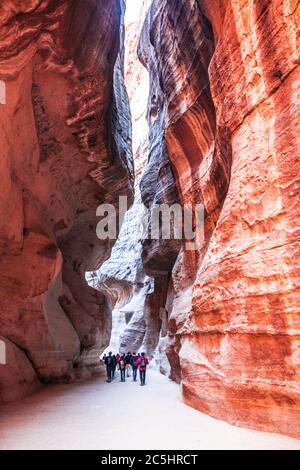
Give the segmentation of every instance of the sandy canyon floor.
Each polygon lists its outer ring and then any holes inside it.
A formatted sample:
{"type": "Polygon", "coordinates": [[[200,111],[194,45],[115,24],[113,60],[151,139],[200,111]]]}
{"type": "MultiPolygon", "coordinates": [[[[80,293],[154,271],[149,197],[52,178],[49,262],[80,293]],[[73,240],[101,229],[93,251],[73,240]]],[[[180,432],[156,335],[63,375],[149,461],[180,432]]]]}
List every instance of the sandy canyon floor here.
{"type": "Polygon", "coordinates": [[[134,449],[272,449],[300,449],[300,441],[283,436],[235,427],[198,412],[182,403],[178,386],[154,370],[150,370],[148,374],[147,386],[142,387],[138,383],[133,383],[130,377],[125,384],[119,382],[119,375],[112,384],[106,384],[104,375],[80,384],[50,386],[19,402],[0,406],[0,449],[91,449],[95,450],[134,449]]]}

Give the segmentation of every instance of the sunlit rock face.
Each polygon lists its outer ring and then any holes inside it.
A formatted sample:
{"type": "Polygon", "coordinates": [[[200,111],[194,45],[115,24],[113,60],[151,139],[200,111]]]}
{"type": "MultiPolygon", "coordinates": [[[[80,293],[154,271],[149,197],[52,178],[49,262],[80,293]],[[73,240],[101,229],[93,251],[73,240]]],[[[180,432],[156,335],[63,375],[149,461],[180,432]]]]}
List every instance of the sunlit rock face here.
{"type": "MultiPolygon", "coordinates": [[[[172,169],[181,203],[203,203],[205,208],[204,241],[197,251],[187,251],[184,243],[173,270],[174,295],[168,323],[169,337],[167,352],[172,366],[171,377],[182,381],[184,401],[200,410],[235,424],[300,436],[299,353],[299,308],[300,302],[299,265],[299,128],[295,127],[299,120],[299,10],[297,2],[279,1],[182,0],[178,1],[154,0],[141,37],[141,58],[150,71],[151,89],[149,111],[152,132],[150,139],[162,142],[172,169]]],[[[152,150],[146,183],[141,185],[143,197],[150,201],[160,191],[152,186],[167,188],[163,181],[167,172],[158,173],[160,157],[154,157],[152,150]]],[[[151,258],[147,249],[143,259],[147,269],[151,258]]]]}
{"type": "Polygon", "coordinates": [[[90,288],[85,282],[84,273],[97,268],[109,257],[112,242],[101,242],[96,235],[96,209],[102,202],[116,204],[120,194],[131,197],[132,161],[131,156],[130,115],[122,75],[122,27],[120,34],[124,4],[117,1],[101,1],[31,0],[27,1],[2,1],[0,8],[0,69],[1,91],[0,117],[1,161],[0,232],[1,271],[0,278],[0,333],[7,343],[9,361],[6,366],[0,365],[0,401],[14,399],[35,388],[38,382],[67,381],[88,376],[98,363],[98,353],[108,344],[111,326],[111,312],[104,295],[90,288]]]}

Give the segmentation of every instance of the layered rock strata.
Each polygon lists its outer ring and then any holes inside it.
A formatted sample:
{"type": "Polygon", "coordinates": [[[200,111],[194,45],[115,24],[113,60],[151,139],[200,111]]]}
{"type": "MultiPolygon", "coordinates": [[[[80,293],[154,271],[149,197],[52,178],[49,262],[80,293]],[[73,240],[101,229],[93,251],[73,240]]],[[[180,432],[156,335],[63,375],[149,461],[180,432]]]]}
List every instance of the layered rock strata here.
{"type": "Polygon", "coordinates": [[[0,332],[7,346],[8,363],[0,366],[0,401],[14,399],[35,388],[38,382],[67,381],[88,376],[98,362],[98,353],[108,344],[111,327],[111,314],[105,296],[89,287],[84,280],[84,271],[96,269],[109,255],[113,241],[103,242],[96,237],[96,208],[103,203],[117,204],[119,195],[131,196],[132,165],[129,108],[122,76],[122,60],[120,34],[124,4],[117,1],[30,0],[26,1],[3,1],[0,7],[0,78],[2,86],[0,110],[1,144],[0,251],[1,260],[0,289],[0,332]]]}
{"type": "MultiPolygon", "coordinates": [[[[181,203],[203,203],[205,210],[204,243],[199,232],[199,250],[188,252],[184,243],[173,270],[174,292],[173,308],[168,321],[169,334],[168,355],[172,366],[171,377],[182,382],[183,396],[186,402],[202,411],[235,424],[300,436],[299,296],[299,159],[298,155],[299,135],[299,4],[288,0],[262,1],[199,0],[161,1],[154,0],[144,26],[139,54],[150,73],[150,88],[149,117],[156,142],[164,142],[169,164],[172,168],[181,203]]],[[[165,172],[158,174],[162,153],[155,157],[152,150],[148,172],[157,186],[167,187],[165,172]]],[[[161,261],[151,248],[145,247],[143,258],[146,266],[156,267],[161,261]]],[[[143,198],[149,200],[149,176],[142,188],[143,198]]]]}

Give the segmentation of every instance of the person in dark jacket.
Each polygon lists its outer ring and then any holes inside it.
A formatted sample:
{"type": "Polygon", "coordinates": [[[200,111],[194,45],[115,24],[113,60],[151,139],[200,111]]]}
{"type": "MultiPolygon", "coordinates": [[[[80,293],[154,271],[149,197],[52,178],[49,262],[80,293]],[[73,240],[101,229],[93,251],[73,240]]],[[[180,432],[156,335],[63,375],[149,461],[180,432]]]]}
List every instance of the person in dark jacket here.
{"type": "Polygon", "coordinates": [[[116,355],[111,356],[113,357],[113,366],[112,379],[116,378],[115,377],[116,368],[118,363],[116,356],[116,355]]]}
{"type": "Polygon", "coordinates": [[[146,357],[144,352],[142,352],[140,358],[137,359],[136,364],[137,365],[139,369],[140,375],[141,386],[145,385],[146,369],[149,362],[148,358],[146,357]]]}
{"type": "Polygon", "coordinates": [[[113,376],[114,362],[112,354],[112,352],[109,352],[109,355],[104,358],[104,362],[106,366],[107,376],[107,381],[109,384],[112,380],[113,376]]]}
{"type": "Polygon", "coordinates": [[[136,382],[137,378],[137,371],[138,367],[136,363],[137,359],[137,358],[135,351],[132,355],[131,360],[131,365],[133,373],[133,381],[136,382]]]}
{"type": "Polygon", "coordinates": [[[130,377],[131,359],[132,357],[131,352],[128,352],[126,356],[126,365],[127,377],[130,377]]]}
{"type": "Polygon", "coordinates": [[[126,363],[126,357],[124,353],[120,358],[119,363],[119,367],[121,378],[121,382],[125,382],[126,378],[125,380],[126,363]]]}

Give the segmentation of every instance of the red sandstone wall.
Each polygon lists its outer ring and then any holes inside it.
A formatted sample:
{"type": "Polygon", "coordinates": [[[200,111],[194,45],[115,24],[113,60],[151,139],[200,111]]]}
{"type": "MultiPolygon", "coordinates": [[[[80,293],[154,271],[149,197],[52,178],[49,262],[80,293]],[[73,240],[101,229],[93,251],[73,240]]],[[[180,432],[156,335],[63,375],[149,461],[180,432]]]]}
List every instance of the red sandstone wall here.
{"type": "Polygon", "coordinates": [[[87,376],[98,362],[98,354],[108,343],[110,335],[111,315],[104,296],[88,287],[84,279],[84,271],[95,269],[109,256],[111,246],[101,243],[96,236],[96,208],[103,202],[115,203],[119,194],[129,194],[130,138],[126,128],[129,118],[120,72],[116,71],[113,90],[113,71],[120,45],[120,24],[123,6],[117,1],[75,0],[1,1],[0,12],[0,78],[6,86],[6,104],[0,104],[0,167],[1,177],[0,200],[0,332],[6,342],[8,351],[8,364],[0,367],[0,401],[15,398],[37,387],[38,378],[45,382],[54,381],[66,381],[87,376]],[[122,112],[122,133],[118,131],[117,121],[120,104],[125,106],[122,112]]]}
{"type": "Polygon", "coordinates": [[[171,161],[181,202],[202,202],[205,207],[205,241],[198,253],[186,252],[183,246],[173,272],[175,295],[172,314],[169,320],[169,357],[172,368],[171,377],[182,381],[184,400],[200,410],[235,424],[300,436],[300,341],[299,225],[300,215],[299,192],[299,112],[299,41],[300,3],[287,0],[262,1],[196,0],[168,1],[154,1],[141,40],[144,45],[144,62],[152,73],[152,82],[157,86],[156,101],[164,101],[158,113],[164,123],[157,132],[166,139],[168,154],[171,161]]]}

